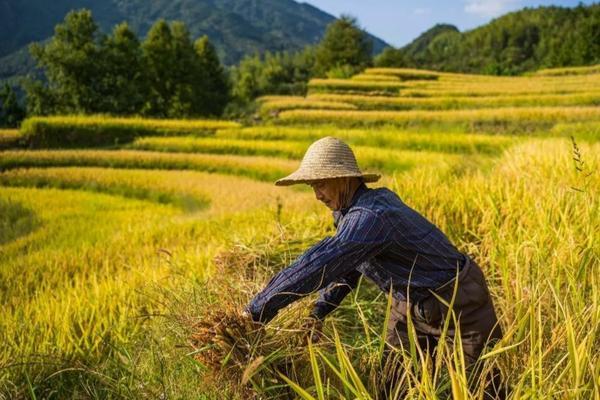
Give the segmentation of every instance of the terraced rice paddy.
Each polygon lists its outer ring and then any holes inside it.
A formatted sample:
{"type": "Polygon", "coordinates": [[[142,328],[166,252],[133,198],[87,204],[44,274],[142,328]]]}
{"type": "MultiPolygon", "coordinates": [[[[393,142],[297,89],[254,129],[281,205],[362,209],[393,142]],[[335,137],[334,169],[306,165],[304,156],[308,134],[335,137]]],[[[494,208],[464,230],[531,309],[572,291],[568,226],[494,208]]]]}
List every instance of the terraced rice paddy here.
{"type": "MultiPolygon", "coordinates": [[[[479,97],[460,97],[456,96],[442,97],[400,97],[370,96],[335,94],[315,94],[306,98],[305,102],[310,103],[330,102],[336,104],[350,104],[364,110],[408,110],[412,109],[431,110],[464,109],[471,109],[497,107],[566,106],[579,106],[583,105],[600,106],[600,92],[593,93],[571,94],[514,95],[479,97]]],[[[286,99],[278,99],[269,101],[270,108],[293,109],[292,107],[286,107],[286,99]]]]}
{"type": "Polygon", "coordinates": [[[462,109],[458,110],[430,111],[414,110],[402,112],[386,111],[342,111],[320,110],[293,110],[282,112],[279,117],[282,121],[296,123],[301,121],[307,123],[330,123],[335,121],[341,124],[359,125],[378,124],[392,124],[405,125],[437,122],[446,123],[510,122],[515,123],[527,122],[552,124],[562,120],[570,122],[579,121],[600,120],[600,107],[511,107],[506,108],[462,109]]]}
{"type": "Polygon", "coordinates": [[[4,130],[0,129],[0,149],[6,148],[10,148],[11,146],[15,146],[22,137],[21,133],[17,129],[9,130],[4,130]]]}
{"type": "MultiPolygon", "coordinates": [[[[487,354],[486,367],[497,365],[513,389],[512,399],[600,399],[600,279],[600,174],[600,75],[594,67],[540,72],[531,76],[503,78],[399,69],[369,69],[349,80],[313,80],[307,98],[270,96],[261,99],[263,123],[250,127],[227,121],[154,121],[75,117],[56,117],[28,121],[21,132],[0,130],[0,333],[5,343],[0,348],[0,398],[281,398],[374,399],[381,372],[379,362],[386,297],[365,280],[326,321],[324,341],[308,348],[297,340],[301,323],[315,297],[296,303],[267,326],[260,341],[235,319],[244,305],[273,275],[311,245],[334,232],[330,214],[305,186],[279,188],[271,183],[294,170],[311,142],[330,134],[350,143],[362,168],[383,174],[381,182],[443,229],[460,249],[472,255],[485,271],[506,338],[487,354]],[[32,135],[46,139],[22,142],[32,135]]],[[[442,366],[435,375],[418,372],[431,361],[418,357],[404,361],[410,399],[438,399],[457,392],[464,398],[481,398],[481,393],[466,393],[465,373],[452,348],[442,347],[435,362],[442,366]]]]}

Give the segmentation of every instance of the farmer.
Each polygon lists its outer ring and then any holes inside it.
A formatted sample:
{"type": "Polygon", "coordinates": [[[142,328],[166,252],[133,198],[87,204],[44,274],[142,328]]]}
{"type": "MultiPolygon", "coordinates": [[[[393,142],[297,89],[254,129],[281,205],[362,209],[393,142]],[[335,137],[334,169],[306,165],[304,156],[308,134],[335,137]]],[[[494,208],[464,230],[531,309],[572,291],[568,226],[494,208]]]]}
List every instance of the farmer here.
{"type": "MultiPolygon", "coordinates": [[[[409,349],[407,315],[410,311],[420,348],[432,353],[440,336],[449,309],[434,296],[434,292],[450,305],[455,285],[457,289],[453,305],[454,312],[459,321],[461,340],[466,364],[473,366],[486,345],[501,338],[501,332],[484,276],[479,266],[468,256],[458,251],[442,231],[406,204],[393,192],[386,188],[370,189],[364,183],[378,181],[379,175],[362,173],[349,146],[340,140],[332,137],[325,137],[313,143],[306,152],[298,170],[275,183],[281,186],[305,183],[313,188],[316,198],[332,210],[336,229],[335,236],[325,238],[310,248],[289,266],[274,276],[263,290],[255,296],[245,310],[245,316],[260,324],[269,322],[283,307],[318,290],[319,296],[310,315],[315,326],[319,327],[325,317],[335,309],[363,275],[375,283],[386,294],[391,292],[393,299],[386,341],[391,347],[409,349]]],[[[451,323],[446,337],[454,339],[455,325],[451,323]]]]}

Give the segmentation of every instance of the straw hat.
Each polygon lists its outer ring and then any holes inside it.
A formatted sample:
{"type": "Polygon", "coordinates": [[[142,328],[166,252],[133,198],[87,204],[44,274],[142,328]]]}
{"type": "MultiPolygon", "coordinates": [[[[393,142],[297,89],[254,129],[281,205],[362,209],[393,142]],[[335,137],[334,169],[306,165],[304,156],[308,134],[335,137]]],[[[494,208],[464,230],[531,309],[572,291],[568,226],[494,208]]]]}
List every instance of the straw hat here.
{"type": "Polygon", "coordinates": [[[319,180],[342,177],[362,177],[365,182],[376,182],[381,175],[375,174],[362,173],[359,168],[354,154],[350,147],[342,141],[336,138],[328,136],[318,140],[310,145],[305,154],[298,169],[291,174],[277,181],[275,185],[284,186],[302,183],[308,183],[319,180]]]}

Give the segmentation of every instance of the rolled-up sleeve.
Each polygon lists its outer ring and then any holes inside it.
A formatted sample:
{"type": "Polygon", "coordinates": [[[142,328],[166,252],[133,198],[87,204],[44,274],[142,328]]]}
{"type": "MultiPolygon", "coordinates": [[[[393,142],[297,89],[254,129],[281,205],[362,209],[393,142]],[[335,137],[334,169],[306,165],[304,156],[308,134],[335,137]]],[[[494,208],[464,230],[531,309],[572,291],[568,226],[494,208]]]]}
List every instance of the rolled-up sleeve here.
{"type": "Polygon", "coordinates": [[[264,289],[253,298],[247,308],[254,320],[265,323],[273,319],[280,309],[301,298],[322,289],[355,271],[357,266],[383,251],[388,246],[389,229],[384,222],[384,218],[370,209],[356,208],[347,213],[338,227],[335,236],[326,238],[314,245],[289,266],[274,276],[264,289]]]}

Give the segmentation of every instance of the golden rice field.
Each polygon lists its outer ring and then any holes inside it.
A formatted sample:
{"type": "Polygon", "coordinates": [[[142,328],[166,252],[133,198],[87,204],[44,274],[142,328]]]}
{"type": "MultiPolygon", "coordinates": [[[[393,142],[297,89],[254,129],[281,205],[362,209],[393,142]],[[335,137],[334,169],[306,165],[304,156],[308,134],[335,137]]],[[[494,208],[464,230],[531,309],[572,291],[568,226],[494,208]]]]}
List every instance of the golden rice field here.
{"type": "Polygon", "coordinates": [[[21,129],[26,133],[34,130],[36,126],[39,126],[57,129],[62,127],[83,128],[87,128],[91,127],[95,128],[108,126],[112,129],[122,128],[135,129],[147,129],[152,131],[181,133],[183,132],[192,133],[195,131],[212,130],[237,127],[239,124],[229,121],[193,120],[167,120],[153,119],[131,118],[112,118],[100,116],[55,116],[53,117],[39,117],[29,118],[23,125],[21,129]]]}
{"type": "MultiPolygon", "coordinates": [[[[378,110],[392,109],[401,110],[419,109],[424,110],[442,110],[446,109],[502,107],[547,106],[575,106],[580,105],[600,106],[600,92],[568,94],[513,95],[481,97],[397,97],[337,94],[315,94],[308,97],[303,101],[317,103],[350,104],[357,108],[367,110],[371,109],[378,110]]],[[[268,106],[272,109],[292,109],[300,107],[288,106],[286,98],[268,100],[262,107],[268,106]]],[[[289,102],[294,105],[300,104],[289,102]]]]}
{"type": "MultiPolygon", "coordinates": [[[[484,269],[505,335],[503,340],[484,354],[486,371],[496,365],[512,389],[510,399],[600,399],[600,106],[600,74],[597,67],[545,70],[523,77],[490,77],[405,69],[369,69],[347,80],[313,80],[307,97],[266,96],[260,99],[260,122],[250,127],[227,121],[173,121],[74,116],[37,118],[26,121],[20,131],[0,131],[0,365],[0,399],[376,399],[383,372],[380,363],[387,298],[365,279],[326,321],[323,341],[306,346],[301,328],[315,295],[286,308],[259,334],[238,318],[247,301],[277,272],[319,239],[334,233],[331,216],[306,186],[275,187],[272,182],[294,170],[311,142],[325,136],[337,136],[352,145],[362,169],[382,173],[381,183],[440,227],[460,249],[472,255],[484,269]]],[[[401,360],[409,399],[482,399],[482,384],[469,393],[460,348],[443,344],[432,361],[418,352],[401,360]],[[442,367],[430,374],[428,364],[442,367]]]]}

